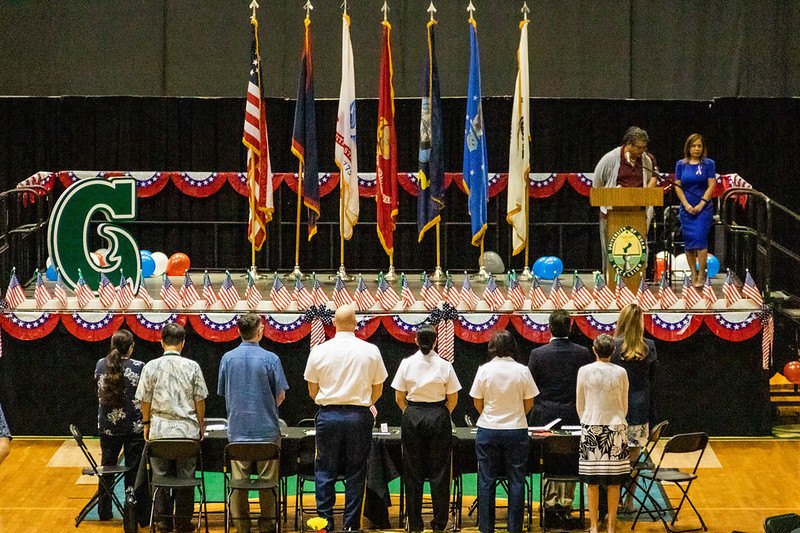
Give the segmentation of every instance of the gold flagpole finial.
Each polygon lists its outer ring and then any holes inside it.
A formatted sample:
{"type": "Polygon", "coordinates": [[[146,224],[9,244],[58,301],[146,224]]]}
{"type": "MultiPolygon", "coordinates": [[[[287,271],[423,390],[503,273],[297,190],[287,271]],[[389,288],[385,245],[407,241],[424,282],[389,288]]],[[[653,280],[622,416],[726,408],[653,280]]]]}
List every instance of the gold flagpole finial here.
{"type": "Polygon", "coordinates": [[[387,0],[385,0],[384,3],[383,7],[381,9],[384,15],[384,21],[387,21],[388,19],[388,13],[389,9],[387,0]]]}
{"type": "Polygon", "coordinates": [[[523,2],[523,8],[522,6],[521,11],[523,14],[523,20],[528,20],[528,14],[530,11],[526,1],[523,2]]]}
{"type": "Polygon", "coordinates": [[[431,1],[429,6],[426,11],[430,13],[430,20],[432,21],[436,20],[434,18],[434,13],[438,12],[434,5],[432,0],[431,1]]]}
{"type": "Polygon", "coordinates": [[[251,8],[252,12],[251,18],[255,19],[256,17],[256,10],[259,6],[259,5],[256,0],[252,0],[249,6],[251,8]]]}
{"type": "Polygon", "coordinates": [[[310,0],[307,0],[307,1],[303,7],[305,9],[306,13],[306,18],[310,18],[310,11],[313,10],[313,5],[312,5],[310,0]]]}

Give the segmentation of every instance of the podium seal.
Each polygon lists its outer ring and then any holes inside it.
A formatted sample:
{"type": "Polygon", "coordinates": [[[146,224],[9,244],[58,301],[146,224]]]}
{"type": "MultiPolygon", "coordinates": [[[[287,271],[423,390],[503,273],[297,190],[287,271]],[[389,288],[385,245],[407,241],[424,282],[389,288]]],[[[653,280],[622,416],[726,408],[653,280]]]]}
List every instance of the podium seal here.
{"type": "Polygon", "coordinates": [[[646,241],[642,235],[635,229],[629,226],[623,226],[614,233],[609,240],[608,249],[608,253],[609,261],[616,272],[622,277],[627,278],[639,272],[646,263],[647,255],[646,241]]]}

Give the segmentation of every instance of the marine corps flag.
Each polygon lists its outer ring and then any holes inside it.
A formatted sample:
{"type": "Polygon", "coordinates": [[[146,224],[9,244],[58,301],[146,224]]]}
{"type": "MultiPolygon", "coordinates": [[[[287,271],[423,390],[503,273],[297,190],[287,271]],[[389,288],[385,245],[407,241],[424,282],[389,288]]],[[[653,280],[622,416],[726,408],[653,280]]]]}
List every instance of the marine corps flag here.
{"type": "Polygon", "coordinates": [[[249,214],[248,237],[255,250],[260,250],[266,238],[266,225],[272,218],[274,209],[272,179],[266,123],[261,86],[261,72],[257,33],[257,21],[254,15],[250,19],[253,29],[253,36],[251,48],[251,58],[243,136],[242,142],[247,148],[247,178],[249,197],[249,214]]]}
{"type": "Polygon", "coordinates": [[[356,131],[356,113],[354,71],[354,61],[349,29],[350,20],[346,14],[342,16],[342,71],[335,141],[335,157],[336,163],[340,170],[341,212],[340,224],[343,238],[348,241],[352,236],[354,225],[358,222],[359,212],[359,196],[357,166],[356,131]]]}
{"type": "Polygon", "coordinates": [[[394,119],[394,96],[392,82],[392,63],[390,41],[391,26],[385,19],[383,23],[383,36],[379,91],[379,98],[376,161],[376,192],[377,214],[377,229],[379,238],[384,249],[391,259],[393,255],[393,233],[395,226],[395,218],[398,212],[397,201],[397,154],[394,119]]]}
{"type": "Polygon", "coordinates": [[[512,226],[512,234],[513,254],[516,255],[524,250],[528,239],[528,189],[530,166],[530,127],[528,37],[527,27],[529,20],[523,20],[520,24],[521,33],[518,51],[518,72],[516,80],[513,104],[509,156],[509,172],[507,194],[507,222],[512,226]]]}
{"type": "Polygon", "coordinates": [[[301,63],[295,112],[291,151],[299,159],[301,166],[301,173],[298,177],[298,187],[302,187],[303,204],[308,208],[308,239],[310,240],[317,233],[316,223],[320,213],[316,125],[310,30],[311,19],[307,16],[304,22],[305,26],[304,43],[301,63]]]}
{"type": "Polygon", "coordinates": [[[418,240],[420,243],[426,231],[440,222],[440,211],[444,206],[445,182],[444,167],[441,100],[435,50],[435,20],[430,20],[427,25],[428,54],[426,64],[424,90],[421,107],[419,159],[419,181],[417,222],[419,234],[418,240]]]}
{"type": "Polygon", "coordinates": [[[463,179],[469,195],[468,208],[471,216],[472,242],[473,246],[480,246],[487,227],[487,208],[488,184],[487,151],[484,133],[481,101],[480,66],[476,22],[474,18],[470,18],[470,63],[463,162],[463,179]]]}

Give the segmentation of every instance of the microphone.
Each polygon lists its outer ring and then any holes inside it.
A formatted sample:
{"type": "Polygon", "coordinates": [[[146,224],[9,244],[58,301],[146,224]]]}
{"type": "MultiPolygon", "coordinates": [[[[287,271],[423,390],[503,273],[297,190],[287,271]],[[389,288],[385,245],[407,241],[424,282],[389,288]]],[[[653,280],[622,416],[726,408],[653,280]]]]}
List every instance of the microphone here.
{"type": "Polygon", "coordinates": [[[634,165],[631,160],[630,153],[626,151],[625,152],[625,156],[628,163],[629,164],[632,166],[634,166],[634,165]]]}

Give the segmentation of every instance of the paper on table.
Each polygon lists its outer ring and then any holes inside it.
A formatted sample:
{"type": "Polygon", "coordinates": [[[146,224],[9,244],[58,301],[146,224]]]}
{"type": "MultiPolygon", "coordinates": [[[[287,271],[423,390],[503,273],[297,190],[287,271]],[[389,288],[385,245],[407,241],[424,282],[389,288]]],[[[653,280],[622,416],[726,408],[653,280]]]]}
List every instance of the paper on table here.
{"type": "Polygon", "coordinates": [[[557,424],[562,421],[558,418],[543,426],[529,427],[528,428],[529,431],[547,431],[551,429],[557,424]]]}
{"type": "Polygon", "coordinates": [[[205,430],[208,431],[217,431],[226,430],[227,426],[224,424],[209,424],[205,426],[205,430]]]}

